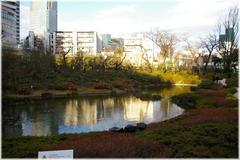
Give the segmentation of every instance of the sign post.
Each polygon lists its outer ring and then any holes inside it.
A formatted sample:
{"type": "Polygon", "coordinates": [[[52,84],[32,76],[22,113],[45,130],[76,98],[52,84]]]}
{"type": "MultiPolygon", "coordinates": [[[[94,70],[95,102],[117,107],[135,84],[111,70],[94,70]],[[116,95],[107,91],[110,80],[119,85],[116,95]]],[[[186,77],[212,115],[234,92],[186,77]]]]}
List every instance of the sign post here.
{"type": "Polygon", "coordinates": [[[38,152],[38,159],[49,159],[53,158],[56,159],[54,158],[63,159],[73,159],[73,150],[58,150],[56,151],[44,151],[38,152]]]}

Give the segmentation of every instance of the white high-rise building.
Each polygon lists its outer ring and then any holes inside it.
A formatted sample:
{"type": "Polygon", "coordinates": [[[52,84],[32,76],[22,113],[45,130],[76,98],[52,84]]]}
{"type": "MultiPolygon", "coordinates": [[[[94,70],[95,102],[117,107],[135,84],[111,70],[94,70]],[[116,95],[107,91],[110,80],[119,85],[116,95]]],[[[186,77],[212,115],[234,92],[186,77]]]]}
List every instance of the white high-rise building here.
{"type": "Polygon", "coordinates": [[[32,0],[30,4],[30,31],[31,31],[37,36],[45,37],[44,36],[45,32],[54,33],[52,32],[57,31],[57,1],[49,0],[42,0],[40,1],[32,0]]]}
{"type": "Polygon", "coordinates": [[[42,1],[36,0],[32,0],[30,4],[30,33],[31,31],[34,35],[35,36],[43,40],[43,44],[45,49],[48,50],[49,48],[49,40],[53,32],[57,31],[57,1],[51,0],[40,0],[42,1]]]}

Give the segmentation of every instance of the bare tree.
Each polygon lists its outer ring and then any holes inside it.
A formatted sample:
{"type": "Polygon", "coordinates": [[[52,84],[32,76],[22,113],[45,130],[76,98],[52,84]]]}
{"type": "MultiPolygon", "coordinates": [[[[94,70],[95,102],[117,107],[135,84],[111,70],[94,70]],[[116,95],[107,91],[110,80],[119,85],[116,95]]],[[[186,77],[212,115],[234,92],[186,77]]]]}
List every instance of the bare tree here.
{"type": "Polygon", "coordinates": [[[175,47],[176,43],[177,45],[178,40],[177,36],[173,34],[168,31],[164,30],[161,30],[157,28],[155,28],[150,31],[145,33],[146,37],[150,39],[153,43],[157,45],[160,49],[161,50],[160,53],[163,57],[164,58],[163,60],[164,64],[166,62],[166,58],[170,58],[170,61],[172,61],[174,51],[175,47]]]}
{"type": "Polygon", "coordinates": [[[238,6],[236,6],[232,8],[231,7],[228,13],[224,18],[222,22],[221,20],[218,25],[219,39],[219,44],[218,51],[220,55],[221,55],[223,59],[223,63],[225,71],[231,71],[233,59],[232,61],[232,58],[235,51],[238,47],[238,43],[239,35],[238,36],[239,28],[239,10],[238,6]],[[225,31],[225,34],[222,34],[222,31],[225,31]]]}
{"type": "Polygon", "coordinates": [[[115,68],[114,66],[115,70],[116,70],[120,69],[119,68],[122,64],[126,57],[126,53],[123,52],[123,49],[116,49],[114,53],[114,55],[116,58],[114,65],[115,63],[115,68]]]}
{"type": "Polygon", "coordinates": [[[153,68],[150,61],[148,57],[147,49],[142,46],[144,45],[139,45],[140,49],[141,47],[141,53],[142,51],[141,55],[142,59],[146,62],[147,66],[150,70],[151,73],[153,69],[153,68]]]}
{"type": "Polygon", "coordinates": [[[196,65],[199,75],[200,74],[203,72],[201,71],[202,65],[202,56],[200,52],[199,54],[198,47],[196,47],[190,43],[187,39],[184,40],[186,44],[185,48],[187,52],[188,51],[191,55],[193,59],[193,61],[196,65]]]}
{"type": "Polygon", "coordinates": [[[79,50],[76,55],[75,55],[73,60],[73,64],[72,64],[74,69],[78,71],[81,71],[83,69],[85,73],[83,62],[84,58],[84,52],[81,50],[79,50]]]}
{"type": "Polygon", "coordinates": [[[201,47],[209,53],[206,55],[204,69],[206,71],[208,64],[212,55],[218,44],[217,40],[217,36],[214,34],[209,34],[208,36],[203,39],[201,39],[201,47]]]}
{"type": "MultiPolygon", "coordinates": [[[[63,60],[63,64],[65,68],[67,64],[66,60],[67,61],[66,59],[68,58],[66,57],[69,52],[72,51],[73,47],[73,42],[71,41],[68,42],[69,46],[67,47],[62,46],[60,47],[61,51],[60,49],[59,54],[62,56],[63,60]]],[[[63,42],[62,43],[63,45],[63,42]]]]}

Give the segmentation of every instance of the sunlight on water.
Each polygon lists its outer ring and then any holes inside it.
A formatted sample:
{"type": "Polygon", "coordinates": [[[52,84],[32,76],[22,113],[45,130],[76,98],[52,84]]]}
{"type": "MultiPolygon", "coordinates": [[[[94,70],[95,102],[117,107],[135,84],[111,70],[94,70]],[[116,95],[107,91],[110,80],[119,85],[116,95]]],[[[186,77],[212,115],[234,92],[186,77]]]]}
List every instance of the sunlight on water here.
{"type": "Polygon", "coordinates": [[[129,124],[139,122],[151,123],[152,122],[157,122],[172,118],[183,113],[183,109],[174,104],[170,101],[170,97],[174,95],[190,91],[188,87],[174,87],[174,88],[162,90],[156,93],[160,94],[163,98],[159,101],[143,101],[140,99],[133,96],[110,97],[80,98],[65,99],[47,100],[30,104],[14,106],[8,106],[3,109],[3,136],[24,136],[28,135],[39,136],[55,135],[63,133],[78,133],[94,131],[103,131],[115,126],[119,127],[123,127],[129,124]]]}

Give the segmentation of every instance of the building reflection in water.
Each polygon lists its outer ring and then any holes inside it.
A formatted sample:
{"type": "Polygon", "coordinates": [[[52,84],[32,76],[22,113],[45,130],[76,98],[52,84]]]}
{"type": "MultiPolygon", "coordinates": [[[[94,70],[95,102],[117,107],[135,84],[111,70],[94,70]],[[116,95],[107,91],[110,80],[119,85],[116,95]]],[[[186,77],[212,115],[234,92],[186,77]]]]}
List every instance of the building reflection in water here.
{"type": "Polygon", "coordinates": [[[153,102],[151,101],[141,101],[140,99],[136,98],[132,98],[128,100],[130,101],[126,101],[126,103],[124,105],[124,119],[130,122],[146,122],[148,120],[153,118],[153,102]]]}
{"type": "Polygon", "coordinates": [[[180,114],[184,111],[174,104],[170,102],[169,98],[164,98],[160,101],[143,101],[138,98],[134,97],[119,97],[117,98],[113,98],[97,99],[89,101],[90,100],[70,100],[66,103],[65,107],[64,118],[64,126],[69,127],[81,127],[82,124],[85,128],[85,130],[104,130],[114,126],[122,127],[127,124],[133,122],[142,122],[149,123],[155,121],[159,121],[168,119],[180,114]]]}
{"type": "Polygon", "coordinates": [[[37,136],[54,135],[64,133],[75,133],[107,130],[114,126],[123,127],[130,123],[137,122],[143,122],[148,123],[161,121],[172,118],[178,115],[182,114],[183,110],[171,102],[169,98],[170,92],[165,95],[160,101],[143,101],[133,96],[112,97],[104,98],[87,98],[52,100],[43,101],[35,104],[30,104],[22,106],[11,106],[11,109],[6,107],[4,114],[6,123],[3,124],[3,134],[15,136],[20,135],[24,136],[29,135],[37,136]],[[18,120],[16,121],[10,120],[14,118],[18,120]],[[14,117],[9,119],[8,117],[14,117]]]}
{"type": "Polygon", "coordinates": [[[96,124],[97,120],[97,111],[96,104],[92,103],[89,102],[91,101],[84,100],[78,101],[80,100],[69,100],[66,104],[65,108],[64,121],[64,125],[68,126],[72,126],[85,125],[92,126],[96,124]]]}
{"type": "Polygon", "coordinates": [[[157,122],[159,121],[163,121],[174,117],[179,115],[183,113],[184,110],[176,105],[177,104],[172,103],[169,98],[162,98],[161,101],[157,102],[154,104],[153,121],[157,122]],[[159,106],[161,107],[158,107],[159,106]]]}

